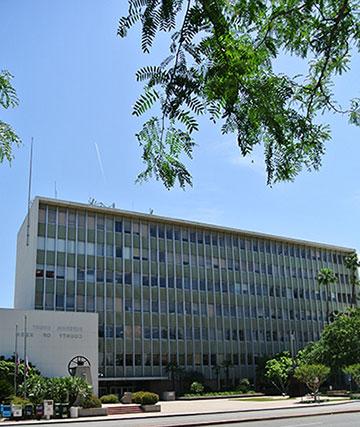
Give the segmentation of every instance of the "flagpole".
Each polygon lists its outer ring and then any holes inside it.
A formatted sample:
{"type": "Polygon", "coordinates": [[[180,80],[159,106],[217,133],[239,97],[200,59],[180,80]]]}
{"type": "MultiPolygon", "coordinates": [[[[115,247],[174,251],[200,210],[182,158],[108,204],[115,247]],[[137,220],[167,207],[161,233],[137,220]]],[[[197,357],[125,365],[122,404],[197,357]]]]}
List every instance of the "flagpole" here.
{"type": "Polygon", "coordinates": [[[15,334],[15,343],[14,364],[15,362],[14,369],[14,387],[15,397],[17,394],[17,383],[18,365],[18,356],[17,352],[18,352],[17,346],[18,332],[18,326],[16,323],[15,334]]]}
{"type": "Polygon", "coordinates": [[[28,205],[27,224],[27,231],[26,246],[29,246],[30,230],[30,217],[31,197],[31,193],[32,177],[32,173],[33,153],[33,137],[31,138],[30,155],[29,175],[28,192],[28,205]]]}
{"type": "Polygon", "coordinates": [[[27,317],[25,314],[24,319],[24,397],[26,398],[27,389],[26,388],[27,370],[27,317]]]}

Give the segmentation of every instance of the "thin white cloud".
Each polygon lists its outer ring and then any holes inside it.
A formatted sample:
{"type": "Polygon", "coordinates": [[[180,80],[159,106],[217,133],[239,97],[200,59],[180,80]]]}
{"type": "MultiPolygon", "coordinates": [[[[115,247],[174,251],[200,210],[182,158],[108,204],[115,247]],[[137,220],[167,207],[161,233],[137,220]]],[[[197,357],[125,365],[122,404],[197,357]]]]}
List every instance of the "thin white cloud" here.
{"type": "Polygon", "coordinates": [[[97,156],[97,158],[101,174],[103,178],[105,185],[106,183],[106,178],[105,174],[102,160],[99,148],[96,142],[94,143],[97,156]]]}

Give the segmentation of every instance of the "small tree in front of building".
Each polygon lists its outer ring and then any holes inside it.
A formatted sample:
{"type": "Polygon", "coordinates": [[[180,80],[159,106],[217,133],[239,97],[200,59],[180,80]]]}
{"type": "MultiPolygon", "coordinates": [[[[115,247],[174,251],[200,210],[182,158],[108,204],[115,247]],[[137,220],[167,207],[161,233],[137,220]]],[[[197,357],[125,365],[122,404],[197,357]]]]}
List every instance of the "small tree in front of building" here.
{"type": "Polygon", "coordinates": [[[351,380],[353,380],[358,388],[360,388],[360,363],[356,363],[358,364],[353,364],[345,367],[343,368],[343,372],[351,377],[351,380]]]}
{"type": "Polygon", "coordinates": [[[288,352],[285,352],[278,355],[274,358],[267,361],[265,365],[265,376],[279,391],[282,395],[286,395],[287,393],[290,382],[290,380],[293,370],[293,361],[288,352]]]}
{"type": "Polygon", "coordinates": [[[297,380],[303,383],[308,387],[314,398],[314,402],[316,402],[320,387],[326,380],[330,374],[330,368],[324,365],[320,364],[305,364],[301,365],[295,369],[294,376],[297,380]]]}
{"type": "Polygon", "coordinates": [[[231,360],[229,359],[227,359],[222,362],[221,367],[224,368],[225,372],[226,383],[226,387],[229,388],[230,386],[230,368],[232,368],[234,366],[231,360]]]}
{"type": "Polygon", "coordinates": [[[212,368],[214,372],[216,377],[217,389],[219,392],[221,388],[221,380],[220,375],[221,377],[221,372],[222,366],[218,364],[217,364],[212,367],[212,368]]]}

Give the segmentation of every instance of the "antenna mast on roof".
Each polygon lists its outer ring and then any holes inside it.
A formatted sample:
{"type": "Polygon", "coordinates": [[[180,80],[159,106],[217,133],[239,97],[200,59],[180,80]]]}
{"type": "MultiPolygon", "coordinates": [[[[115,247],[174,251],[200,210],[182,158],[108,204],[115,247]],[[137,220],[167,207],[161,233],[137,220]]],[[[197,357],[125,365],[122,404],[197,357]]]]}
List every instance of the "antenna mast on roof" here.
{"type": "Polygon", "coordinates": [[[26,246],[29,246],[30,228],[30,217],[31,197],[31,193],[32,175],[32,171],[33,151],[33,137],[31,138],[30,157],[29,175],[28,194],[28,205],[27,224],[27,233],[26,246]]]}

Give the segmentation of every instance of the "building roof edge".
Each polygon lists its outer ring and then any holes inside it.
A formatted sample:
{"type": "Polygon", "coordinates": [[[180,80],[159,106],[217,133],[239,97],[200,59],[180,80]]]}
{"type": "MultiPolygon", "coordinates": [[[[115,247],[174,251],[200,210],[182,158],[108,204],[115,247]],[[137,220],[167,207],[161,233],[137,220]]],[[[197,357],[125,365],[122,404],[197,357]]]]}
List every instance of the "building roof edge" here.
{"type": "Polygon", "coordinates": [[[306,240],[302,239],[276,235],[253,231],[244,230],[231,227],[205,223],[157,215],[125,210],[116,208],[99,206],[83,203],[50,198],[40,196],[36,196],[35,199],[39,200],[39,203],[43,203],[75,209],[93,210],[105,214],[112,214],[126,216],[133,218],[135,217],[149,221],[155,221],[174,224],[174,225],[194,227],[226,233],[239,234],[246,237],[261,238],[292,243],[300,245],[329,249],[349,253],[357,250],[353,248],[344,247],[331,244],[306,240]]]}

